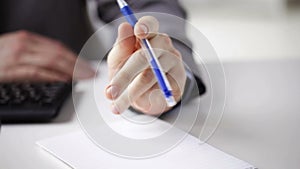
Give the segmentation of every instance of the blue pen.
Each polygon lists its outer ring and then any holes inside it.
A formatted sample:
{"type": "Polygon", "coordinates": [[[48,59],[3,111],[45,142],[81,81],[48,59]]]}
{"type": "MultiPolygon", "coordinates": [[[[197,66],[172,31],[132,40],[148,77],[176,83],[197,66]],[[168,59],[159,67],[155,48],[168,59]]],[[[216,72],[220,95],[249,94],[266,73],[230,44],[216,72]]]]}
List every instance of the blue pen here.
{"type": "MultiPolygon", "coordinates": [[[[177,104],[173,96],[171,87],[169,82],[166,76],[162,70],[160,63],[159,63],[157,58],[150,43],[147,39],[142,39],[141,42],[141,46],[148,51],[146,55],[150,65],[151,65],[153,73],[154,73],[158,83],[165,97],[168,106],[171,107],[177,104]]],[[[137,19],[132,11],[128,5],[124,0],[117,0],[119,6],[122,13],[125,17],[132,27],[134,27],[138,20],[137,19]]]]}

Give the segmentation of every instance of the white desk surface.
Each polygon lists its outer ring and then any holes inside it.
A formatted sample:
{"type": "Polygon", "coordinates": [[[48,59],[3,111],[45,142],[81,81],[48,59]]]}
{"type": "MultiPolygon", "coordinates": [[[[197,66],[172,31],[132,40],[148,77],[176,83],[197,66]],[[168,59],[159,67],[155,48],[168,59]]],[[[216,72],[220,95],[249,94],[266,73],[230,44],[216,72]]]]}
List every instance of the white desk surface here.
{"type": "MultiPolygon", "coordinates": [[[[227,82],[227,98],[224,116],[218,128],[214,134],[207,142],[220,149],[252,164],[262,169],[296,169],[300,168],[300,147],[299,143],[300,139],[299,125],[300,117],[300,106],[299,102],[300,98],[300,60],[294,60],[290,61],[281,61],[246,63],[224,63],[227,82]]],[[[60,114],[52,123],[44,124],[26,124],[2,125],[0,136],[0,169],[17,169],[21,168],[28,169],[38,169],[69,168],[68,166],[53,157],[38,147],[35,143],[37,140],[70,132],[80,130],[73,108],[72,100],[70,98],[62,109],[60,114]]],[[[204,104],[209,96],[210,90],[206,95],[202,97],[204,104]]],[[[195,135],[198,135],[197,126],[190,132],[195,135]]]]}

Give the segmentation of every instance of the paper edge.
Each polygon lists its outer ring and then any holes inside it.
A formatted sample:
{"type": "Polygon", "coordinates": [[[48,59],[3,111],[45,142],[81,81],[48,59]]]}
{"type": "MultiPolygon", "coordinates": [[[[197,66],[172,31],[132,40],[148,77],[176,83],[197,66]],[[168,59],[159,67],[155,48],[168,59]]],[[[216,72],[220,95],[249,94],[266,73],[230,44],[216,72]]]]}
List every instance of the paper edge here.
{"type": "MultiPolygon", "coordinates": [[[[48,148],[43,145],[43,144],[52,139],[53,139],[66,136],[69,135],[83,134],[85,136],[87,135],[82,131],[79,130],[79,131],[72,132],[61,135],[59,135],[51,137],[45,138],[36,142],[36,145],[57,159],[62,162],[66,165],[73,169],[77,169],[65,160],[60,157],[54,152],[52,151],[48,148]]],[[[186,135],[188,135],[195,138],[200,142],[196,143],[199,145],[197,146],[201,146],[201,144],[207,144],[209,147],[214,149],[234,158],[243,162],[252,167],[248,169],[259,169],[259,168],[251,164],[247,161],[237,157],[220,149],[200,140],[196,137],[189,134],[186,135]]],[[[180,129],[179,129],[179,130],[183,131],[180,129]]],[[[247,169],[249,168],[244,168],[247,169]]],[[[94,144],[93,142],[92,144],[94,144]]]]}
{"type": "MultiPolygon", "coordinates": [[[[48,148],[43,145],[42,146],[42,142],[46,139],[42,139],[44,140],[37,141],[35,144],[39,147],[44,151],[48,153],[50,155],[57,159],[63,163],[67,166],[73,169],[77,169],[76,168],[66,161],[60,157],[55,153],[48,148]]],[[[47,138],[50,139],[55,137],[49,137],[51,138],[47,138]]]]}

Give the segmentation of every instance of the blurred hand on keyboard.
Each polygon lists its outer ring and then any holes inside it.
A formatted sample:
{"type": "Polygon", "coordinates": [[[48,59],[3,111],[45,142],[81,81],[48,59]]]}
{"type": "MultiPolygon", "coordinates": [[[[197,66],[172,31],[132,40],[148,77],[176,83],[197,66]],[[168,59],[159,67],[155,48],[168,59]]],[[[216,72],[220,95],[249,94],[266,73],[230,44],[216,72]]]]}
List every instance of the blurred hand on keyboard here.
{"type": "Polygon", "coordinates": [[[70,81],[72,77],[76,80],[84,79],[92,77],[96,74],[94,71],[87,63],[82,60],[78,60],[77,67],[78,71],[73,75],[74,67],[77,59],[75,54],[58,41],[32,33],[24,31],[11,32],[13,33],[4,34],[0,36],[0,82],[33,81],[33,82],[46,81],[50,82],[53,81],[64,81],[62,82],[70,81]]]}

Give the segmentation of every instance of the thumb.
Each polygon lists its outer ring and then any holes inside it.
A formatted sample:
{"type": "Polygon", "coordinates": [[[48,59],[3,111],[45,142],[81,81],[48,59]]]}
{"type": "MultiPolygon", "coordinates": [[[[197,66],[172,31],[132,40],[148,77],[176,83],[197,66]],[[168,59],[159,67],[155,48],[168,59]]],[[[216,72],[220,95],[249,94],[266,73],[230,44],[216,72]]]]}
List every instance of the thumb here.
{"type": "Polygon", "coordinates": [[[145,16],[141,18],[140,18],[136,24],[134,30],[135,35],[140,39],[146,39],[144,38],[151,39],[157,35],[158,33],[159,28],[159,24],[158,20],[154,17],[150,16],[145,16]]]}

